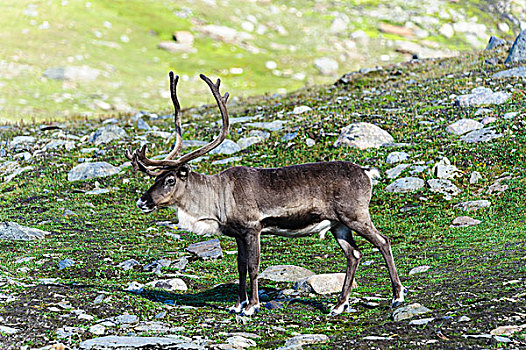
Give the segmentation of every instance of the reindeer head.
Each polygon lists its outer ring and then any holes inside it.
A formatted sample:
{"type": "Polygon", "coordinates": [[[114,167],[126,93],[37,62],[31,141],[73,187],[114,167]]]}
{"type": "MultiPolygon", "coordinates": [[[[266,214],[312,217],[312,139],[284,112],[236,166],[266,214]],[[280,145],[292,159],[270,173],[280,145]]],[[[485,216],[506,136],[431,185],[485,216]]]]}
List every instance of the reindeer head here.
{"type": "Polygon", "coordinates": [[[132,152],[131,146],[125,152],[126,157],[131,160],[134,173],[138,170],[142,171],[151,176],[156,177],[154,185],[149,188],[141,197],[137,202],[137,206],[145,213],[151,212],[158,208],[176,205],[181,198],[187,191],[187,180],[191,172],[188,162],[209,152],[221,144],[227,136],[229,125],[228,113],[225,105],[230,94],[226,93],[222,96],[219,91],[220,82],[219,78],[215,84],[208,78],[202,74],[200,76],[209,86],[221,112],[222,120],[222,129],[219,136],[208,144],[175,160],[173,159],[179,152],[182,147],[182,136],[180,114],[180,105],[177,98],[176,89],[179,77],[170,72],[170,84],[171,96],[175,111],[174,115],[174,119],[176,139],[174,147],[164,160],[154,160],[146,157],[146,145],[132,152]]]}

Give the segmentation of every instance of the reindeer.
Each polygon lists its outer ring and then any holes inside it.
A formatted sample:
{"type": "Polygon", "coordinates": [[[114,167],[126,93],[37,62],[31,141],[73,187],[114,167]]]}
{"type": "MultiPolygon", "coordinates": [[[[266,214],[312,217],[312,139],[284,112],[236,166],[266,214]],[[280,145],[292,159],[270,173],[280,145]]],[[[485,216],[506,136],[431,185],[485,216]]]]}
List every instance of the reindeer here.
{"type": "Polygon", "coordinates": [[[382,254],[388,269],[392,285],[393,300],[391,306],[395,307],[403,303],[405,292],[396,270],[389,239],[376,229],[370,218],[369,207],[372,191],[372,177],[377,170],[364,168],[346,161],[322,162],[267,169],[236,166],[214,175],[207,175],[192,171],[189,162],[210,152],[225,140],[229,127],[229,120],[226,106],[229,94],[220,95],[220,80],[214,83],[204,75],[200,75],[210,88],[219,108],[223,120],[220,135],[207,145],[175,159],[182,146],[182,137],[179,102],[177,98],[176,89],[179,77],[169,73],[171,96],[175,111],[174,116],[176,142],[172,150],[163,160],[154,160],[146,157],[146,146],[132,152],[131,146],[126,152],[126,157],[131,160],[134,172],[140,170],[155,178],[155,183],[137,200],[137,207],[147,214],[159,208],[168,207],[176,209],[180,227],[199,234],[222,234],[235,238],[238,250],[237,261],[239,276],[238,298],[235,304],[228,311],[247,316],[253,315],[260,307],[258,295],[258,272],[260,261],[260,236],[266,234],[288,237],[302,237],[330,230],[347,258],[346,274],[341,294],[329,314],[338,315],[349,307],[349,296],[356,269],[362,256],[352,235],[353,231],[374,245],[382,254]],[[247,270],[250,280],[251,294],[247,299],[247,270]]]}

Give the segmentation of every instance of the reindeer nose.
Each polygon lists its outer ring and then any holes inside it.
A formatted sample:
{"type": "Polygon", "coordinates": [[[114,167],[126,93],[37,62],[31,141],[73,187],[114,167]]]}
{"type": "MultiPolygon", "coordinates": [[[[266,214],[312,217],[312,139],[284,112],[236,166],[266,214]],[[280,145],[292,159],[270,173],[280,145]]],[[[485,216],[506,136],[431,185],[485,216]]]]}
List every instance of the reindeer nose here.
{"type": "Polygon", "coordinates": [[[140,198],[138,199],[137,203],[137,207],[144,212],[149,212],[154,210],[155,209],[155,205],[153,203],[149,194],[145,194],[140,198]]]}

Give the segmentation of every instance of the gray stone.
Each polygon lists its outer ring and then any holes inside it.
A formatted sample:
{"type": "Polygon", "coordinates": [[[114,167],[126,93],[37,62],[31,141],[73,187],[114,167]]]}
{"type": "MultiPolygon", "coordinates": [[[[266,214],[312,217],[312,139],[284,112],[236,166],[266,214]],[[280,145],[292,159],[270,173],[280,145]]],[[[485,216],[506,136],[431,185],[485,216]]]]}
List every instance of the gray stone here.
{"type": "Polygon", "coordinates": [[[331,58],[327,57],[322,57],[314,60],[314,65],[317,70],[323,75],[332,75],[337,73],[339,66],[337,61],[331,58]]]}
{"type": "Polygon", "coordinates": [[[247,148],[262,141],[262,139],[258,137],[254,136],[249,136],[251,137],[247,137],[240,139],[239,139],[237,143],[242,150],[247,148]]]}
{"type": "Polygon", "coordinates": [[[9,143],[9,147],[12,149],[21,149],[33,144],[36,142],[36,138],[32,136],[15,136],[9,143]]]}
{"type": "Polygon", "coordinates": [[[13,222],[0,222],[0,240],[18,240],[25,241],[43,239],[49,232],[44,231],[39,229],[22,226],[17,223],[13,222]]]}
{"type": "Polygon", "coordinates": [[[226,339],[226,342],[234,348],[236,349],[241,348],[245,348],[252,347],[257,345],[255,341],[238,335],[234,336],[233,336],[226,339]]]}
{"type": "Polygon", "coordinates": [[[142,322],[137,326],[133,327],[136,332],[145,332],[166,333],[170,332],[172,333],[179,332],[184,330],[184,327],[172,327],[168,324],[158,321],[145,321],[147,322],[142,322]]]}
{"type": "Polygon", "coordinates": [[[492,78],[500,78],[521,77],[526,77],[526,66],[519,66],[521,67],[517,67],[497,72],[497,73],[493,74],[492,78]]]}
{"type": "Polygon", "coordinates": [[[298,136],[298,132],[294,132],[292,133],[288,133],[284,135],[281,139],[281,141],[287,142],[292,140],[296,138],[298,136]]]}
{"type": "Polygon", "coordinates": [[[484,128],[477,130],[472,131],[467,134],[463,135],[460,139],[465,142],[469,143],[473,143],[486,142],[499,138],[503,136],[502,134],[498,134],[492,127],[486,127],[488,128],[484,128]]]}
{"type": "Polygon", "coordinates": [[[501,46],[506,45],[506,41],[497,37],[493,36],[491,36],[485,49],[486,50],[492,50],[496,48],[501,46]]]}
{"type": "Polygon", "coordinates": [[[126,270],[130,270],[137,266],[140,266],[140,264],[137,260],[133,259],[128,259],[118,264],[117,267],[119,267],[126,271],[126,270]]]}
{"type": "Polygon", "coordinates": [[[484,126],[485,125],[493,123],[497,121],[497,118],[491,116],[487,116],[485,117],[481,120],[481,122],[484,126]]]}
{"type": "Polygon", "coordinates": [[[130,292],[132,293],[139,294],[143,292],[143,290],[144,284],[139,283],[135,281],[132,281],[126,288],[125,290],[130,292]]]}
{"type": "Polygon", "coordinates": [[[482,179],[482,175],[478,172],[477,171],[473,171],[470,176],[470,184],[474,184],[478,183],[478,181],[482,179]]]}
{"type": "MultiPolygon", "coordinates": [[[[508,120],[510,120],[516,117],[519,113],[520,112],[508,112],[503,115],[503,119],[508,120]]],[[[525,69],[526,71],[526,67],[524,67],[525,69]]]]}
{"type": "Polygon", "coordinates": [[[519,34],[515,40],[505,61],[505,63],[513,63],[522,61],[526,60],[526,30],[522,30],[519,34]]]}
{"type": "Polygon", "coordinates": [[[487,200],[477,200],[473,201],[469,201],[458,203],[458,204],[453,207],[464,211],[474,211],[491,206],[491,202],[487,200]]]}
{"type": "Polygon", "coordinates": [[[209,142],[198,140],[183,140],[182,147],[183,148],[197,147],[201,147],[207,145],[209,142]]]}
{"type": "Polygon", "coordinates": [[[43,75],[44,77],[55,80],[82,81],[92,81],[96,80],[100,73],[98,69],[91,68],[87,66],[67,66],[65,67],[55,67],[46,69],[43,75]]]}
{"type": "Polygon", "coordinates": [[[453,123],[446,127],[446,131],[453,134],[458,135],[462,135],[471,131],[476,130],[483,128],[483,124],[472,119],[462,119],[453,123]]]}
{"type": "Polygon", "coordinates": [[[245,126],[269,130],[270,131],[278,131],[282,130],[287,122],[288,121],[278,120],[274,120],[276,121],[268,122],[254,122],[245,124],[245,126]]]}
{"type": "Polygon", "coordinates": [[[395,142],[393,138],[388,132],[373,124],[362,122],[359,122],[350,124],[342,129],[340,134],[333,147],[346,146],[355,147],[360,149],[377,148],[390,143],[395,142]]]}
{"type": "Polygon", "coordinates": [[[19,332],[19,329],[13,328],[12,327],[4,326],[0,325],[0,333],[8,334],[9,335],[14,334],[19,332]]]}
{"type": "Polygon", "coordinates": [[[80,343],[79,348],[83,350],[131,350],[162,349],[170,350],[171,349],[181,349],[184,344],[192,344],[196,347],[185,347],[188,349],[199,349],[200,347],[192,343],[187,343],[184,339],[173,337],[156,337],[114,336],[107,336],[87,340],[80,343]]]}
{"type": "Polygon", "coordinates": [[[139,317],[135,315],[124,314],[112,318],[111,321],[115,323],[116,324],[134,324],[139,322],[139,317]]]}
{"type": "Polygon", "coordinates": [[[98,324],[90,326],[89,331],[91,333],[97,335],[103,335],[106,331],[106,327],[100,324],[98,324]]]}
{"type": "Polygon", "coordinates": [[[302,267],[291,265],[276,265],[274,266],[269,266],[259,275],[259,279],[266,279],[277,282],[294,282],[300,279],[306,278],[314,275],[314,272],[302,267]]]}
{"type": "Polygon", "coordinates": [[[285,343],[285,347],[290,346],[300,346],[312,344],[325,343],[329,341],[329,337],[327,335],[321,334],[302,334],[288,339],[285,343]]]}
{"type": "Polygon", "coordinates": [[[160,42],[157,46],[159,49],[174,53],[187,52],[195,52],[196,50],[191,44],[181,43],[170,41],[162,41],[164,42],[160,42]]]}
{"type": "Polygon", "coordinates": [[[215,165],[219,165],[228,164],[234,162],[238,162],[242,160],[242,157],[231,157],[223,159],[214,161],[210,164],[215,165]]]}
{"type": "Polygon", "coordinates": [[[430,266],[426,265],[422,265],[424,266],[419,266],[414,268],[410,270],[409,275],[411,275],[425,272],[429,270],[430,268],[430,266]]]}
{"type": "Polygon", "coordinates": [[[462,316],[456,321],[459,322],[468,322],[472,320],[468,317],[466,316],[462,316]]]}
{"type": "Polygon", "coordinates": [[[451,227],[464,227],[473,226],[477,225],[481,223],[481,221],[467,216],[462,216],[455,218],[450,226],[451,227]]]}
{"type": "Polygon", "coordinates": [[[199,257],[205,260],[209,259],[213,259],[222,258],[223,256],[219,240],[217,239],[210,240],[192,244],[188,246],[185,250],[191,253],[195,254],[199,257]]]}
{"type": "Polygon", "coordinates": [[[500,342],[509,343],[513,341],[509,338],[500,336],[496,336],[492,337],[498,342],[500,342]]]}
{"type": "Polygon", "coordinates": [[[387,186],[386,185],[385,191],[389,192],[402,193],[408,192],[415,191],[423,187],[424,187],[425,183],[422,179],[414,177],[407,177],[396,180],[387,186]]]}
{"type": "Polygon", "coordinates": [[[216,148],[212,150],[209,154],[223,154],[228,155],[236,153],[240,151],[241,149],[239,145],[235,142],[231,140],[227,139],[216,148]]]}
{"type": "Polygon", "coordinates": [[[487,114],[492,112],[494,110],[487,108],[480,108],[475,112],[474,116],[477,116],[487,114]]]}
{"type": "Polygon", "coordinates": [[[96,145],[105,144],[122,138],[127,136],[126,132],[118,126],[114,125],[109,125],[100,128],[91,134],[88,141],[96,145]]]}
{"type": "Polygon", "coordinates": [[[248,134],[249,137],[256,137],[262,140],[265,140],[269,138],[270,136],[270,132],[262,130],[250,130],[248,134]]]}
{"type": "Polygon", "coordinates": [[[61,270],[75,265],[75,261],[69,258],[67,258],[58,262],[58,266],[59,270],[61,270]]]}
{"type": "Polygon", "coordinates": [[[296,115],[306,113],[304,112],[312,111],[312,108],[308,106],[303,105],[301,106],[297,106],[293,109],[292,113],[296,115]]]}
{"type": "Polygon", "coordinates": [[[431,191],[439,193],[444,194],[445,199],[449,200],[452,197],[457,195],[461,192],[459,188],[454,185],[450,180],[444,179],[428,179],[427,183],[431,191]]]}
{"type": "Polygon", "coordinates": [[[408,160],[410,157],[411,156],[407,153],[402,151],[403,152],[391,152],[391,153],[387,155],[386,162],[387,164],[391,164],[398,163],[402,161],[408,160]]]}
{"type": "Polygon", "coordinates": [[[143,271],[150,272],[160,273],[160,269],[164,267],[168,267],[172,264],[172,260],[166,259],[160,259],[158,260],[157,260],[147,264],[143,267],[143,271]]]}
{"type": "Polygon", "coordinates": [[[92,163],[83,163],[76,166],[69,172],[67,177],[69,182],[83,180],[88,180],[93,178],[104,177],[110,176],[119,173],[120,169],[108,163],[104,162],[96,162],[92,163]]]}
{"type": "Polygon", "coordinates": [[[431,310],[417,303],[413,304],[399,308],[393,311],[392,316],[393,320],[396,321],[401,321],[407,319],[409,319],[415,316],[431,312],[431,310]]]}
{"type": "Polygon", "coordinates": [[[42,149],[44,151],[56,150],[62,148],[63,148],[68,151],[73,149],[76,147],[76,143],[74,141],[58,140],[53,140],[46,144],[42,149]]]}
{"type": "MultiPolygon", "coordinates": [[[[319,294],[329,294],[334,293],[341,292],[343,284],[345,277],[345,273],[332,273],[328,274],[323,274],[315,275],[305,278],[299,280],[294,283],[293,289],[304,292],[313,292],[319,294]]],[[[356,283],[357,282],[353,281],[352,287],[356,289],[356,283]]]]}
{"type": "Polygon", "coordinates": [[[184,291],[188,290],[188,288],[185,282],[181,279],[177,278],[172,278],[174,279],[159,280],[153,281],[146,284],[146,286],[149,286],[155,288],[160,289],[171,292],[174,291],[184,291]]]}
{"type": "Polygon", "coordinates": [[[434,320],[434,318],[422,318],[424,319],[412,320],[409,323],[409,325],[426,325],[430,322],[434,320]]]}
{"type": "Polygon", "coordinates": [[[440,161],[436,163],[432,169],[433,174],[439,178],[442,179],[451,179],[453,178],[462,176],[462,172],[460,170],[450,163],[449,159],[445,157],[443,157],[440,161]]]}
{"type": "Polygon", "coordinates": [[[65,326],[67,327],[62,327],[57,329],[55,332],[58,338],[69,338],[77,334],[86,332],[85,331],[85,329],[77,327],[73,327],[65,326]]]}
{"type": "Polygon", "coordinates": [[[386,174],[387,178],[392,179],[397,177],[406,169],[411,165],[409,164],[399,164],[393,168],[386,171],[386,174]]]}
{"type": "Polygon", "coordinates": [[[151,128],[142,118],[138,118],[137,121],[136,125],[139,130],[150,130],[151,128]]]}
{"type": "Polygon", "coordinates": [[[456,104],[462,107],[468,107],[484,105],[497,104],[501,104],[507,101],[511,96],[511,94],[503,92],[492,92],[492,90],[488,88],[482,87],[477,87],[472,90],[471,94],[467,94],[458,96],[455,101],[456,104]]]}

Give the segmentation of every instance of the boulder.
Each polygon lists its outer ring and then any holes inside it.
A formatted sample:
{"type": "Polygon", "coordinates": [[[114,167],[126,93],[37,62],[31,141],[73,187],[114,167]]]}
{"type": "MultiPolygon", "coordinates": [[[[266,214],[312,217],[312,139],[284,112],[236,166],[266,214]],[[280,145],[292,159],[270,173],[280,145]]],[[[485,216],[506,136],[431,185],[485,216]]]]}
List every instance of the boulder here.
{"type": "Polygon", "coordinates": [[[184,291],[188,290],[188,288],[186,284],[182,279],[178,278],[172,278],[174,279],[159,280],[153,281],[146,284],[146,286],[149,286],[153,288],[161,289],[169,292],[176,291],[184,291]]]}
{"type": "Polygon", "coordinates": [[[505,61],[506,64],[510,63],[514,63],[526,60],[526,29],[521,31],[515,40],[505,61]]]}
{"type": "Polygon", "coordinates": [[[216,148],[212,150],[209,154],[223,154],[228,155],[236,153],[240,151],[241,149],[239,145],[235,142],[231,140],[227,139],[216,148]]]}
{"type": "Polygon", "coordinates": [[[483,128],[484,125],[472,119],[462,119],[453,123],[446,127],[446,131],[453,134],[458,135],[462,135],[471,131],[476,130],[483,128]]]}
{"type": "Polygon", "coordinates": [[[277,282],[294,282],[301,279],[309,277],[314,275],[314,272],[311,271],[302,267],[291,265],[277,265],[273,266],[269,266],[259,275],[259,279],[266,279],[277,282]]]}
{"type": "Polygon", "coordinates": [[[95,81],[100,74],[100,70],[88,67],[89,66],[67,66],[65,67],[54,67],[46,69],[43,75],[44,77],[55,80],[80,81],[95,81]]]}
{"type": "Polygon", "coordinates": [[[118,126],[114,125],[108,125],[99,129],[91,134],[88,141],[96,145],[105,144],[115,140],[118,140],[122,138],[127,136],[126,132],[118,126]]]}
{"type": "Polygon", "coordinates": [[[120,169],[106,162],[97,162],[91,163],[83,163],[76,166],[68,173],[67,177],[69,182],[83,180],[88,180],[93,178],[104,177],[110,176],[119,173],[120,169]]]}
{"type": "Polygon", "coordinates": [[[511,93],[499,92],[493,92],[491,89],[483,87],[474,88],[470,94],[461,95],[456,98],[455,102],[458,106],[463,107],[468,107],[484,105],[497,104],[501,104],[507,101],[511,97],[511,93]]]}
{"type": "Polygon", "coordinates": [[[450,226],[451,227],[461,227],[474,226],[480,224],[481,222],[480,220],[474,219],[468,216],[461,216],[456,218],[455,218],[450,226]]]}
{"type": "Polygon", "coordinates": [[[333,75],[337,73],[339,66],[337,61],[331,58],[327,57],[322,57],[314,60],[314,65],[317,70],[323,75],[333,75]]]}
{"type": "Polygon", "coordinates": [[[431,310],[417,303],[413,304],[399,308],[393,311],[392,316],[393,320],[396,321],[400,321],[404,320],[409,319],[417,315],[424,314],[430,312],[431,310]]]}
{"type": "Polygon", "coordinates": [[[18,240],[25,241],[43,239],[49,232],[34,228],[26,227],[14,222],[0,222],[0,240],[12,240],[10,241],[18,240]]]}
{"type": "Polygon", "coordinates": [[[403,193],[408,192],[415,191],[423,187],[424,187],[425,183],[422,179],[414,177],[407,177],[396,180],[385,188],[385,192],[403,193]]]}
{"type": "Polygon", "coordinates": [[[454,208],[459,209],[463,211],[474,211],[491,206],[491,202],[487,200],[476,200],[474,201],[470,201],[462,202],[454,206],[454,208]]]}
{"type": "Polygon", "coordinates": [[[517,67],[497,72],[497,73],[493,74],[492,78],[501,78],[518,77],[522,78],[526,77],[526,66],[519,66],[521,67],[517,67]]]}
{"type": "Polygon", "coordinates": [[[472,143],[487,142],[499,138],[504,135],[497,133],[493,127],[486,127],[481,129],[472,131],[465,135],[461,136],[460,140],[468,143],[472,143]]]}
{"type": "Polygon", "coordinates": [[[410,156],[408,153],[401,151],[403,152],[392,152],[386,156],[386,163],[389,164],[399,163],[399,162],[407,160],[411,157],[410,156]]]}
{"type": "Polygon", "coordinates": [[[445,199],[449,200],[452,197],[457,195],[461,192],[459,188],[453,184],[450,180],[444,179],[428,179],[427,183],[431,191],[439,193],[444,194],[445,199]]]}
{"type": "Polygon", "coordinates": [[[496,48],[501,46],[506,45],[506,41],[497,37],[493,36],[491,36],[485,49],[486,50],[492,50],[496,48]]]}
{"type": "MultiPolygon", "coordinates": [[[[126,350],[167,349],[174,349],[181,348],[185,340],[175,337],[147,337],[125,336],[108,336],[85,340],[79,344],[79,348],[83,350],[126,350]]],[[[196,344],[194,348],[199,348],[196,344]]],[[[192,347],[186,347],[189,349],[192,347]]]]}
{"type": "Polygon", "coordinates": [[[185,250],[188,252],[192,253],[205,260],[210,259],[216,259],[224,257],[222,251],[218,238],[210,240],[192,244],[188,246],[185,250]]]}
{"type": "Polygon", "coordinates": [[[362,122],[359,122],[350,124],[342,129],[340,134],[333,147],[346,146],[355,147],[360,149],[377,148],[390,143],[395,142],[393,138],[388,132],[373,124],[362,122]]]}
{"type": "MultiPolygon", "coordinates": [[[[315,275],[305,278],[299,280],[294,283],[293,289],[305,292],[313,292],[319,294],[329,294],[334,293],[341,292],[343,285],[345,277],[345,273],[332,273],[326,274],[315,275]]],[[[352,288],[356,288],[357,286],[356,281],[353,279],[352,288]]]]}

